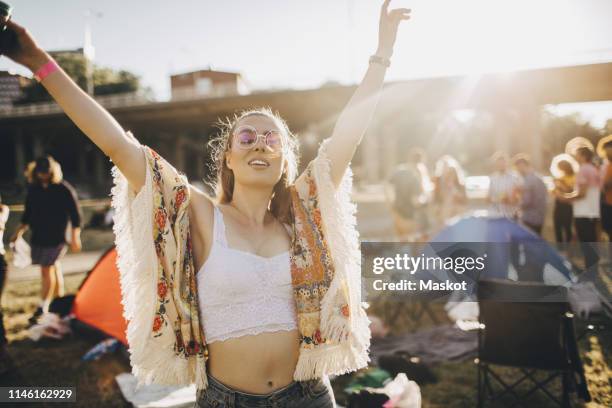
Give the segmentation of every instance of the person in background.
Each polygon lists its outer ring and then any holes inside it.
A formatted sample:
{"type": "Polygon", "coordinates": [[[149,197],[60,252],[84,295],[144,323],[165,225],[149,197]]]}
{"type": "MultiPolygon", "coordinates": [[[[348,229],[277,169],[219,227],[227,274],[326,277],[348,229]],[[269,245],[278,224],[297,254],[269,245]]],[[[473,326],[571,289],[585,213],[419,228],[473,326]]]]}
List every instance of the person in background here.
{"type": "Polygon", "coordinates": [[[603,163],[600,169],[601,193],[600,207],[601,221],[601,225],[608,238],[609,243],[608,244],[609,263],[612,267],[612,238],[612,167],[610,164],[612,161],[612,135],[608,135],[600,140],[597,147],[598,155],[602,158],[603,163]]]}
{"type": "Polygon", "coordinates": [[[467,201],[463,170],[455,158],[449,155],[444,155],[436,162],[434,170],[434,188],[433,201],[436,207],[436,213],[439,225],[443,225],[447,220],[461,214],[465,209],[467,201]]]}
{"type": "Polygon", "coordinates": [[[2,302],[1,304],[2,294],[7,276],[7,264],[5,260],[5,249],[3,243],[3,236],[9,215],[9,207],[3,204],[0,196],[0,359],[2,359],[7,343],[6,333],[3,321],[2,302]]]}
{"type": "Polygon", "coordinates": [[[509,167],[509,159],[506,153],[497,151],[491,158],[494,167],[494,171],[489,177],[490,182],[489,187],[488,201],[490,205],[490,211],[493,215],[518,220],[521,189],[521,183],[520,179],[509,167]]]}
{"type": "Polygon", "coordinates": [[[431,183],[425,162],[425,152],[419,148],[412,148],[408,153],[406,162],[398,165],[392,174],[385,189],[387,201],[391,205],[396,235],[399,240],[419,240],[426,232],[429,226],[429,221],[426,207],[429,200],[428,189],[431,183]]]}
{"type": "Polygon", "coordinates": [[[39,316],[48,311],[49,305],[53,299],[64,295],[63,275],[59,261],[65,252],[66,236],[68,221],[72,224],[70,246],[73,253],[81,250],[80,232],[81,228],[81,213],[74,188],[62,178],[61,165],[50,156],[44,156],[30,163],[26,171],[26,176],[30,184],[27,194],[24,213],[21,220],[21,224],[10,241],[14,242],[20,238],[29,227],[32,231],[31,240],[31,251],[32,263],[41,265],[42,285],[40,305],[29,320],[31,324],[35,324],[39,316]]]}
{"type": "Polygon", "coordinates": [[[418,148],[413,152],[414,156],[414,161],[419,180],[420,187],[422,192],[417,199],[416,216],[418,231],[417,238],[422,242],[426,241],[429,237],[431,226],[430,204],[431,204],[434,187],[427,165],[427,156],[424,150],[418,148]]]}
{"type": "Polygon", "coordinates": [[[541,233],[545,218],[548,192],[545,184],[542,179],[533,169],[529,156],[521,153],[516,155],[513,159],[514,166],[522,178],[522,183],[520,203],[521,222],[537,234],[541,236],[541,233]]]}
{"type": "Polygon", "coordinates": [[[576,186],[573,192],[565,194],[557,192],[557,198],[563,201],[572,203],[574,222],[577,236],[582,248],[586,269],[596,267],[599,261],[599,255],[593,243],[598,241],[597,236],[597,227],[600,216],[600,176],[599,171],[593,163],[594,153],[591,148],[583,146],[576,149],[575,156],[579,164],[579,169],[576,179],[576,186]]]}
{"type": "Polygon", "coordinates": [[[556,242],[560,245],[562,250],[567,250],[569,243],[572,239],[573,233],[572,225],[573,221],[573,213],[572,204],[562,200],[557,197],[558,194],[564,195],[572,192],[575,188],[576,173],[578,169],[578,164],[573,157],[567,154],[561,154],[552,159],[550,171],[554,178],[554,185],[553,194],[555,197],[553,214],[553,218],[556,242]]]}

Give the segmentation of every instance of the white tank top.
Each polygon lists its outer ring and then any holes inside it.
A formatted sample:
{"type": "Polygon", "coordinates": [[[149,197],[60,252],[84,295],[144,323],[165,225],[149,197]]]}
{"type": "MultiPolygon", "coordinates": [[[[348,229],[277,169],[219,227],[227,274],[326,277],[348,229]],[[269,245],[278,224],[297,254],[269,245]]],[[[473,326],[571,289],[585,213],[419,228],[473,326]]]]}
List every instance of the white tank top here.
{"type": "Polygon", "coordinates": [[[198,297],[203,325],[207,343],[225,340],[242,336],[282,330],[290,331],[297,328],[295,306],[291,277],[289,252],[287,251],[270,258],[263,257],[247,252],[230,248],[227,243],[222,212],[216,206],[214,210],[213,241],[209,256],[197,275],[198,297]]]}

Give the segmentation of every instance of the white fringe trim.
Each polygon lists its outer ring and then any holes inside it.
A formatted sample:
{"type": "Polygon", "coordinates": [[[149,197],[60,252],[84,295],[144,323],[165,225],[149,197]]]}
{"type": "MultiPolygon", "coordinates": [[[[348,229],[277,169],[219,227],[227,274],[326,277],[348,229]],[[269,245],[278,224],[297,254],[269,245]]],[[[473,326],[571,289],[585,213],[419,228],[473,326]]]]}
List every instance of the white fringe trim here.
{"type": "Polygon", "coordinates": [[[157,258],[153,242],[153,182],[146,147],[141,146],[146,162],[146,171],[145,182],[141,190],[135,196],[127,180],[116,166],[112,170],[114,185],[111,191],[112,199],[112,206],[115,210],[114,221],[115,244],[117,251],[117,265],[119,269],[124,316],[128,323],[126,335],[128,341],[132,371],[138,380],[138,385],[155,383],[169,385],[183,385],[195,382],[198,388],[206,388],[207,384],[206,370],[204,358],[193,357],[188,360],[176,355],[174,351],[175,336],[171,324],[162,327],[160,337],[152,337],[152,326],[156,308],[157,258]]]}
{"type": "MultiPolygon", "coordinates": [[[[319,204],[324,225],[326,240],[333,258],[335,270],[335,276],[321,303],[321,332],[324,337],[335,342],[345,343],[347,338],[354,349],[346,351],[356,353],[355,360],[360,362],[369,361],[368,353],[371,335],[368,318],[361,305],[361,254],[359,246],[359,235],[356,228],[356,205],[351,201],[352,179],[352,172],[349,165],[338,188],[333,185],[330,173],[330,161],[326,154],[328,139],[320,146],[318,155],[313,164],[313,176],[317,185],[319,204]],[[344,318],[338,309],[347,301],[349,305],[349,318],[344,318]]],[[[348,364],[354,368],[360,364],[348,364]]]]}
{"type": "Polygon", "coordinates": [[[294,380],[301,381],[320,378],[326,375],[341,375],[366,367],[370,360],[368,353],[355,349],[348,341],[343,343],[334,345],[320,345],[316,348],[310,349],[301,348],[296,369],[294,373],[294,380]]]}

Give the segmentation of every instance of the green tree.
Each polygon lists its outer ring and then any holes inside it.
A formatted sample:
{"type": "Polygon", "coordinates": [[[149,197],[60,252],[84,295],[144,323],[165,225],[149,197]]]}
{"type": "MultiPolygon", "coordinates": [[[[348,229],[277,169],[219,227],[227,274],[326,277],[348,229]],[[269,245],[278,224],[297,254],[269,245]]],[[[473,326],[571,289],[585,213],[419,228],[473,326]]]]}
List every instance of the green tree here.
{"type": "Polygon", "coordinates": [[[139,77],[132,73],[124,70],[116,71],[109,68],[102,68],[96,67],[93,72],[94,92],[95,95],[104,95],[130,92],[134,92],[140,89],[139,77]]]}
{"type": "MultiPolygon", "coordinates": [[[[132,92],[141,90],[140,78],[136,75],[130,72],[122,70],[118,71],[105,67],[94,66],[93,71],[94,95],[105,95],[132,92]]],[[[85,91],[87,87],[86,62],[84,55],[75,53],[59,53],[53,56],[57,62],[68,75],[85,91]]],[[[24,104],[49,101],[52,99],[44,87],[40,84],[34,81],[24,89],[22,98],[15,102],[17,104],[24,104]]]]}
{"type": "Polygon", "coordinates": [[[565,149],[565,144],[571,139],[577,136],[581,136],[587,138],[596,146],[599,138],[603,136],[603,129],[596,129],[578,113],[567,114],[563,115],[556,115],[550,112],[543,112],[542,131],[542,136],[545,146],[551,147],[554,154],[562,153],[565,149]]]}

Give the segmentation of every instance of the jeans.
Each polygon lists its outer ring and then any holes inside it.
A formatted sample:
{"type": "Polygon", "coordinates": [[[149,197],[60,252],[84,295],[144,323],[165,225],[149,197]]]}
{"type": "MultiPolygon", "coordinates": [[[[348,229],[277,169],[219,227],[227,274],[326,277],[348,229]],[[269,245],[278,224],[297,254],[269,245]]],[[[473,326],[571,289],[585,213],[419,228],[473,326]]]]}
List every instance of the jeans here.
{"type": "Polygon", "coordinates": [[[334,407],[331,391],[321,379],[310,380],[306,381],[292,382],[287,386],[268,394],[250,394],[235,390],[227,386],[208,374],[208,387],[197,391],[196,402],[193,408],[249,408],[253,407],[270,408],[330,408],[334,407]]]}

